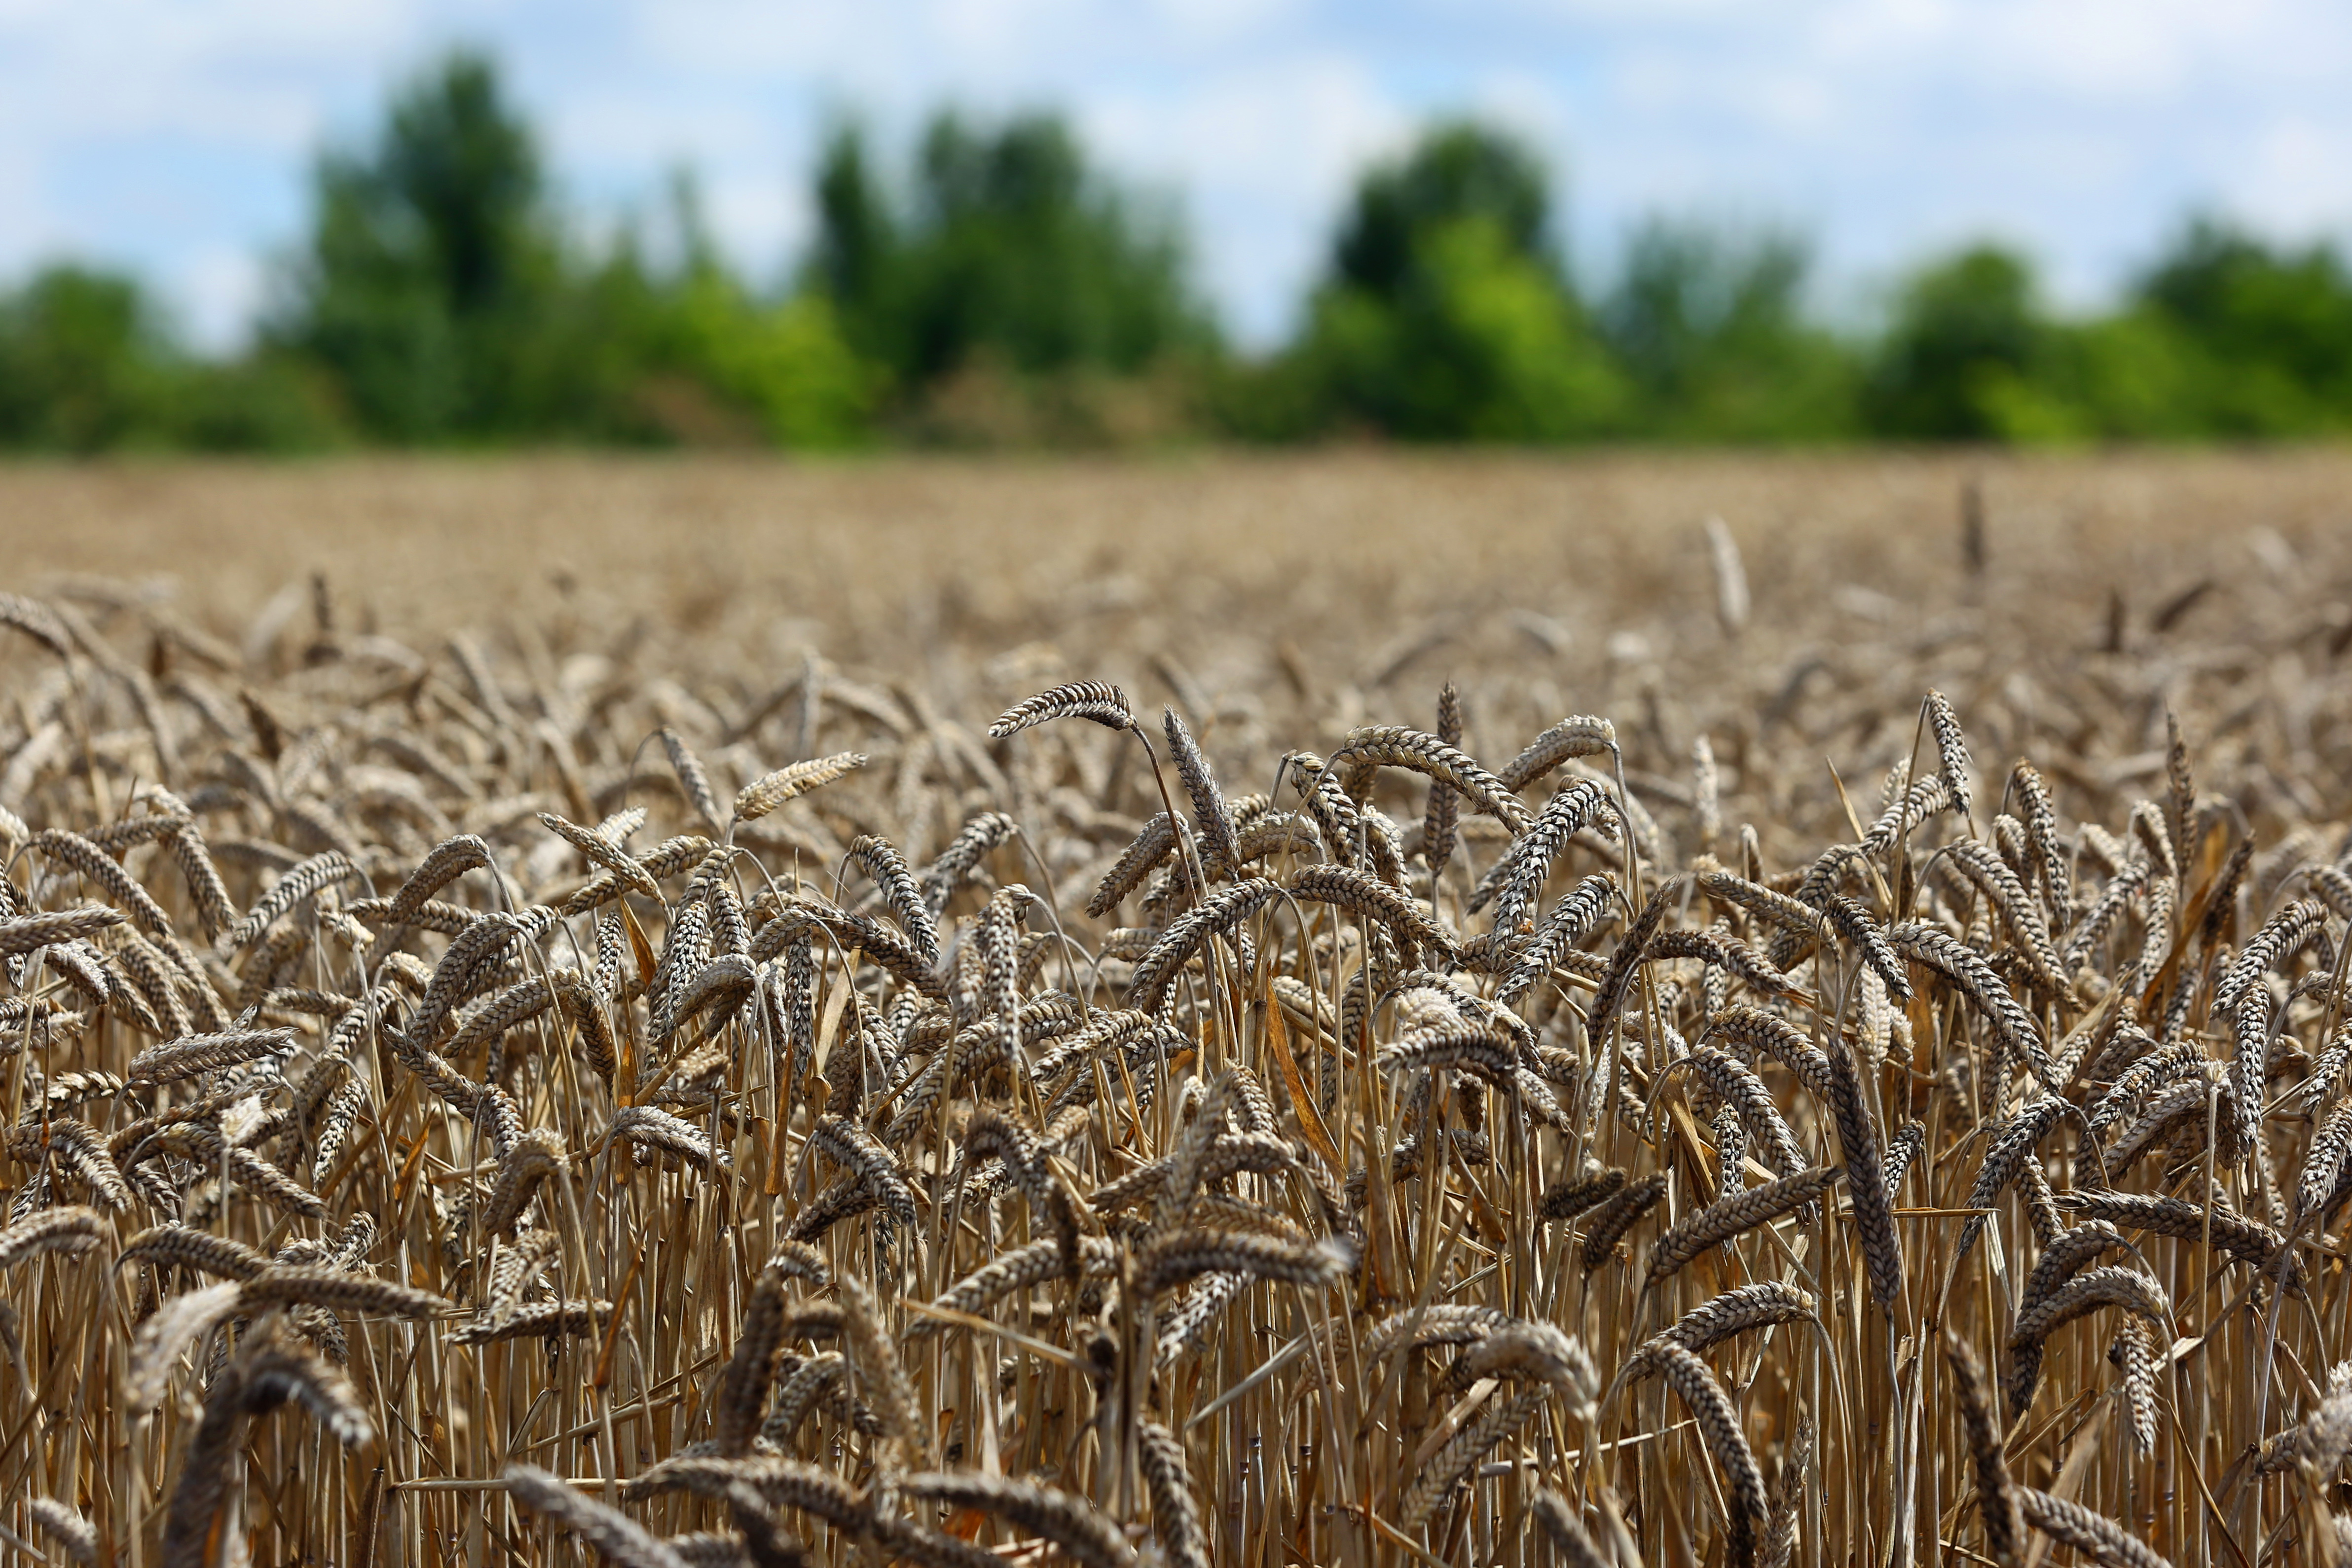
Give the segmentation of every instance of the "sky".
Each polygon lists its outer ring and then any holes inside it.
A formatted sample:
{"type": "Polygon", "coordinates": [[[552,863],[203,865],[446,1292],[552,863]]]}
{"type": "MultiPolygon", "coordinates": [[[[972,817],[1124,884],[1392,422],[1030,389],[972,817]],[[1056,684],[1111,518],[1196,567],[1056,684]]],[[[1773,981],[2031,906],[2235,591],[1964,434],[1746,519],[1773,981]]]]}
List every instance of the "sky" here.
{"type": "Polygon", "coordinates": [[[1926,254],[1985,235],[2026,246],[2063,304],[2106,299],[2195,211],[2223,212],[2284,240],[2352,235],[2352,5],[2319,0],[0,0],[0,279],[61,255],[131,266],[159,286],[185,329],[207,347],[233,346],[268,298],[276,267],[303,234],[309,172],[320,147],[358,144],[398,81],[454,44],[486,47],[501,60],[565,196],[602,224],[652,204],[677,167],[696,170],[712,224],[730,256],[758,277],[782,278],[811,233],[806,176],[828,123],[852,110],[901,145],[939,104],[990,114],[1046,105],[1066,111],[1111,170],[1182,204],[1204,290],[1244,343],[1276,340],[1315,277],[1354,175],[1434,115],[1475,112],[1517,128],[1550,158],[1572,255],[1598,280],[1633,225],[1653,212],[1793,228],[1813,240],[1823,295],[1849,315],[1926,254]]]}

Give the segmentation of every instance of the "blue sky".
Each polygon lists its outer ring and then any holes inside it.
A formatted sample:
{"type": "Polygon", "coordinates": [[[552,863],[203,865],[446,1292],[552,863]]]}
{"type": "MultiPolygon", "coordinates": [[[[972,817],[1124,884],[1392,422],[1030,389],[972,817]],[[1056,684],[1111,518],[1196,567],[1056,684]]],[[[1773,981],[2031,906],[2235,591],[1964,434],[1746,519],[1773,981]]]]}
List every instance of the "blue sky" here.
{"type": "Polygon", "coordinates": [[[680,162],[698,170],[714,225],[732,255],[761,276],[778,277],[809,234],[804,176],[829,111],[854,106],[900,137],[942,100],[986,111],[1044,104],[1064,108],[1118,171],[1181,197],[1192,221],[1203,286],[1247,340],[1277,335],[1314,270],[1351,175],[1433,113],[1474,110],[1516,125],[1554,158],[1576,255],[1597,274],[1640,215],[1656,210],[1786,224],[1814,236],[1829,293],[1852,302],[1927,251],[1984,233],[2029,245],[2066,301],[2100,299],[2195,206],[2227,211],[2284,237],[2352,234],[2352,7],[2338,0],[0,0],[0,277],[67,252],[129,263],[153,277],[204,341],[232,342],[268,288],[268,258],[299,236],[308,165],[318,146],[363,133],[393,81],[453,41],[486,44],[503,58],[566,193],[605,221],[649,199],[680,162]]]}

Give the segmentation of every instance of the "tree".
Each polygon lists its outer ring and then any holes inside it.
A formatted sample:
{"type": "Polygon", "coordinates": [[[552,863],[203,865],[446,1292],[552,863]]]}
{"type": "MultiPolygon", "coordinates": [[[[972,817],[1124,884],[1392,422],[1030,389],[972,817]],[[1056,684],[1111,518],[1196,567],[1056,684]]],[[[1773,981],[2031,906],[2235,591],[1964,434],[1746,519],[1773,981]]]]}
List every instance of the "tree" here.
{"type": "Polygon", "coordinates": [[[1749,236],[1697,224],[1653,219],[1633,233],[1618,281],[1598,312],[1600,329],[1635,389],[1643,431],[1673,438],[1723,440],[1816,439],[1850,433],[1854,423],[1855,375],[1847,351],[1832,336],[1804,320],[1801,305],[1810,256],[1798,239],[1773,231],[1749,236]]]}
{"type": "Polygon", "coordinates": [[[2202,217],[2190,223],[2137,285],[2136,304],[2158,327],[2172,333],[2198,364],[2199,423],[2214,434],[2242,435],[2305,434],[2352,427],[2352,271],[2334,246],[2321,243],[2296,252],[2274,247],[2216,220],[2202,217]]]}
{"type": "Polygon", "coordinates": [[[529,427],[551,381],[541,361],[548,305],[562,281],[562,256],[531,133],[508,101],[491,61],[460,50],[422,73],[399,94],[373,146],[360,153],[329,153],[315,170],[313,229],[273,338],[310,356],[331,374],[360,427],[371,435],[400,441],[510,434],[529,427]]]}
{"type": "Polygon", "coordinates": [[[1330,269],[1311,305],[1307,330],[1276,379],[1307,388],[1319,422],[1359,423],[1391,434],[1422,440],[1556,441],[1609,431],[1622,412],[1626,391],[1556,259],[1544,168],[1530,150],[1504,133],[1468,123],[1436,126],[1400,162],[1373,168],[1361,181],[1334,242],[1330,269]]]}
{"type": "Polygon", "coordinates": [[[1375,167],[1362,178],[1333,249],[1333,282],[1391,298],[1411,289],[1426,237],[1437,229],[1468,219],[1491,225],[1502,252],[1558,275],[1552,242],[1547,172],[1533,151],[1507,134],[1466,121],[1433,126],[1405,160],[1375,167]]]}
{"type": "Polygon", "coordinates": [[[809,292],[771,298],[745,284],[725,263],[704,221],[696,183],[682,171],[672,176],[664,204],[626,222],[601,256],[576,259],[548,307],[545,355],[561,371],[536,411],[543,431],[576,439],[645,444],[841,446],[861,440],[873,402],[875,372],[845,344],[825,298],[809,292]]]}
{"type": "Polygon", "coordinates": [[[157,444],[169,440],[173,394],[183,366],[159,313],[134,278],[72,265],[56,265],[41,270],[12,296],[0,299],[0,444],[82,453],[131,444],[157,444]]]}
{"type": "Polygon", "coordinates": [[[1997,246],[1980,245],[1918,270],[1905,286],[1864,390],[1864,415],[1874,433],[1911,438],[1986,440],[2052,438],[2072,434],[2064,410],[2046,394],[2060,340],[2040,303],[2032,267],[2022,256],[1997,246]]]}
{"type": "MultiPolygon", "coordinates": [[[[899,237],[889,204],[871,163],[863,130],[853,123],[835,127],[820,159],[814,191],[820,226],[808,267],[812,283],[842,308],[854,331],[868,332],[886,328],[896,308],[890,295],[899,237]]],[[[887,353],[887,343],[862,345],[887,353]]]]}
{"type": "Polygon", "coordinates": [[[268,341],[321,370],[364,436],[391,443],[545,440],[837,445],[857,438],[872,407],[874,375],[845,345],[824,298],[763,296],[728,269],[703,223],[690,177],[678,174],[653,221],[633,217],[605,246],[568,239],[530,132],[486,57],[459,51],[425,70],[400,90],[369,146],[322,157],[316,171],[313,229],[268,341]]]}
{"type": "Polygon", "coordinates": [[[991,129],[948,112],[930,122],[901,190],[894,192],[875,169],[861,131],[845,125],[830,138],[814,183],[820,226],[807,277],[830,300],[852,345],[887,368],[904,395],[918,397],[950,378],[986,364],[1035,382],[1094,371],[1129,377],[1209,346],[1214,340],[1190,287],[1187,257],[1175,215],[1097,173],[1066,124],[1052,115],[1021,115],[991,129]]]}

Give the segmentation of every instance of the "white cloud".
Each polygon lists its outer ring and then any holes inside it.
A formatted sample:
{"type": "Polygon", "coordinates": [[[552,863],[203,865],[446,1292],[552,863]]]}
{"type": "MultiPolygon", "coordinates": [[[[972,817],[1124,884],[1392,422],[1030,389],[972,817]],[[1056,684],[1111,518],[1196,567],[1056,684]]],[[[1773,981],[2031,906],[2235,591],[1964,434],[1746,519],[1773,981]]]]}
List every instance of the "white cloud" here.
{"type": "Polygon", "coordinates": [[[249,248],[231,245],[208,247],[192,257],[181,274],[181,324],[194,341],[207,349],[223,349],[234,345],[268,302],[269,263],[249,248]]]}
{"type": "Polygon", "coordinates": [[[2250,140],[2231,189],[2235,206],[2253,220],[2301,235],[2341,229],[2352,209],[2352,161],[2346,154],[2352,146],[2352,113],[2341,110],[2282,118],[2261,128],[2250,140]]]}
{"type": "Polygon", "coordinates": [[[1109,96],[1081,116],[1081,125],[1118,167],[1148,172],[1158,184],[1176,192],[1202,233],[1205,282],[1245,341],[1265,343],[1279,335],[1319,265],[1333,215],[1355,171],[1405,141],[1412,122],[1359,63],[1335,52],[1238,64],[1183,91],[1109,96]]]}

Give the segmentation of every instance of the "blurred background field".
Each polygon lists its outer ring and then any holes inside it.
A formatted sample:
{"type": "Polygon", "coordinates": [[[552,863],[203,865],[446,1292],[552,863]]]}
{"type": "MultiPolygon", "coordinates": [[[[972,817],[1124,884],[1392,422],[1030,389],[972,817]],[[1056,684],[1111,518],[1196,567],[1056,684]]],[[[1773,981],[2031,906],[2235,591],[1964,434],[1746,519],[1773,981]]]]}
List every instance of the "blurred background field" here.
{"type": "Polygon", "coordinates": [[[170,649],[159,628],[189,625],[266,669],[320,656],[319,586],[326,588],[332,653],[401,666],[467,632],[520,678],[624,685],[656,675],[720,733],[818,659],[912,692],[940,716],[982,714],[1054,679],[1103,677],[1207,716],[1216,744],[1252,753],[1269,734],[1328,746],[1356,723],[1415,721],[1446,678],[1476,694],[1472,724],[1498,737],[1584,710],[1616,715],[1636,765],[1675,777],[1706,731],[1732,767],[1748,743],[1878,762],[1907,742],[1887,721],[1923,683],[1948,688],[1999,754],[2061,757],[2087,808],[2156,764],[2167,707],[2232,716],[2230,733],[2207,737],[2204,766],[2257,809],[2265,790],[2302,789],[2297,818],[2327,814],[2310,728],[2344,706],[2352,639],[2352,454],[2309,449],[2069,456],[1905,454],[1190,454],[1119,457],[392,456],[279,463],[163,462],[21,465],[0,472],[0,514],[16,583],[98,605],[119,647],[170,649]],[[1706,518],[1724,519],[1748,598],[1740,622],[1726,622],[1706,518]]]}
{"type": "Polygon", "coordinates": [[[1090,637],[1103,617],[1200,642],[1289,637],[1337,656],[1371,653],[1394,616],[1459,615],[1459,634],[1549,661],[1605,662],[1612,637],[1684,616],[1712,595],[1701,525],[1719,514],[1741,545],[1759,621],[1870,616],[1882,601],[1915,607],[2021,596],[2058,641],[2105,638],[2111,591],[2135,628],[2190,587],[2208,588],[2167,629],[2182,636],[2221,621],[2257,585],[2310,599],[2322,622],[2345,612],[2352,583],[2335,574],[2352,520],[2352,455],[2323,448],[2000,457],[1979,453],[1452,455],[1363,449],[1304,455],[1173,454],[1163,456],[895,457],[789,462],[755,456],[371,456],[284,464],[164,460],[0,468],[0,512],[17,581],[109,575],[226,626],[319,570],[364,612],[425,632],[571,601],[682,611],[712,595],[782,638],[852,639],[882,662],[919,653],[913,616],[982,630],[995,639],[1090,637]],[[1971,576],[1966,544],[1971,510],[1980,521],[1984,575],[1971,576]]]}

